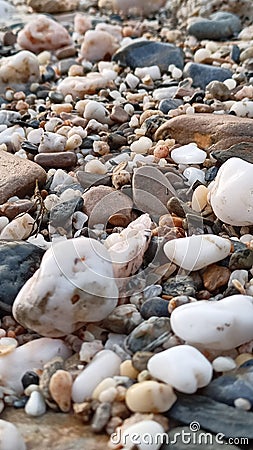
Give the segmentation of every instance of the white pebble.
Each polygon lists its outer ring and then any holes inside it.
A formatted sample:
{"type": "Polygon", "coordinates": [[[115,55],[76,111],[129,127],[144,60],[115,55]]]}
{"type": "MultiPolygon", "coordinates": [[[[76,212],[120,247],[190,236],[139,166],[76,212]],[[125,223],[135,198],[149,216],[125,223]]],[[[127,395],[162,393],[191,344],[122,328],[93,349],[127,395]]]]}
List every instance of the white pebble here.
{"type": "Polygon", "coordinates": [[[246,411],[252,410],[251,409],[252,406],[249,400],[245,398],[238,398],[234,400],[234,405],[236,408],[246,411]]]}
{"type": "Polygon", "coordinates": [[[105,165],[99,160],[97,158],[86,163],[85,168],[85,172],[91,173],[102,174],[106,174],[107,172],[105,165]]]}
{"type": "Polygon", "coordinates": [[[69,151],[74,150],[81,146],[82,142],[82,137],[78,134],[74,134],[69,137],[68,138],[66,143],[65,150],[69,151]]]}
{"type": "Polygon", "coordinates": [[[192,198],[192,202],[191,206],[193,210],[197,212],[201,212],[206,206],[208,202],[207,203],[208,190],[204,185],[200,185],[194,190],[192,198]]]}
{"type": "Polygon", "coordinates": [[[231,90],[235,88],[237,84],[235,80],[232,78],[230,78],[223,81],[223,82],[225,86],[227,86],[228,89],[231,90]]]}
{"type": "Polygon", "coordinates": [[[88,220],[88,216],[84,213],[80,211],[77,211],[72,215],[72,219],[73,225],[76,230],[80,230],[82,227],[83,229],[84,223],[88,220]]]}
{"type": "Polygon", "coordinates": [[[151,147],[152,145],[152,140],[149,138],[145,136],[141,136],[139,140],[133,142],[130,146],[131,151],[136,153],[139,154],[146,154],[151,147]]]}
{"type": "Polygon", "coordinates": [[[173,69],[171,74],[173,79],[178,80],[182,77],[182,70],[176,67],[174,68],[173,69]]]}
{"type": "Polygon", "coordinates": [[[228,287],[232,287],[233,285],[233,280],[238,280],[241,284],[244,287],[248,281],[248,271],[246,270],[241,270],[237,269],[239,270],[234,270],[231,274],[228,283],[228,287]]]}
{"type": "Polygon", "coordinates": [[[194,62],[199,63],[200,63],[211,56],[211,51],[206,48],[202,48],[197,50],[194,55],[194,62]]]}
{"type": "Polygon", "coordinates": [[[84,118],[89,119],[94,119],[103,124],[109,123],[108,122],[108,112],[102,103],[93,100],[89,100],[85,107],[84,114],[84,118]]]}
{"type": "Polygon", "coordinates": [[[8,225],[5,226],[0,235],[1,239],[20,240],[27,239],[31,233],[34,227],[35,221],[28,213],[25,213],[24,215],[17,217],[11,221],[8,225]]]}
{"type": "Polygon", "coordinates": [[[185,145],[172,150],[170,157],[178,164],[200,164],[204,162],[207,156],[206,152],[198,148],[197,144],[196,143],[192,143],[185,145]]]}
{"type": "Polygon", "coordinates": [[[25,406],[25,410],[26,414],[32,416],[37,417],[42,415],[45,414],[46,410],[46,405],[43,397],[41,393],[37,391],[33,391],[30,396],[25,406]]]}
{"type": "Polygon", "coordinates": [[[0,445],[0,450],[26,450],[26,445],[20,432],[16,426],[10,422],[0,419],[0,434],[1,438],[0,445]]]}
{"type": "Polygon", "coordinates": [[[129,126],[135,128],[139,126],[139,120],[137,116],[135,115],[133,115],[130,120],[129,122],[129,126]]]}
{"type": "Polygon", "coordinates": [[[92,394],[92,399],[96,399],[98,400],[102,392],[112,387],[114,387],[114,389],[117,385],[116,380],[113,378],[106,378],[100,382],[94,390],[92,394]]]}
{"type": "Polygon", "coordinates": [[[236,368],[236,364],[234,360],[230,357],[225,357],[221,356],[216,358],[212,361],[212,363],[213,369],[217,372],[227,372],[236,368]]]}
{"type": "Polygon", "coordinates": [[[120,442],[124,450],[128,450],[133,448],[137,446],[138,450],[158,450],[161,446],[163,440],[162,436],[164,432],[164,429],[161,424],[153,420],[142,420],[138,422],[123,429],[121,433],[117,437],[117,444],[120,438],[120,442]]]}
{"type": "Polygon", "coordinates": [[[79,353],[79,358],[81,362],[83,362],[90,363],[90,362],[95,355],[97,353],[102,350],[103,350],[103,346],[101,341],[99,340],[94,340],[91,342],[83,342],[79,353]]]}
{"type": "Polygon", "coordinates": [[[7,217],[3,216],[1,216],[0,219],[0,232],[2,232],[2,231],[9,223],[9,219],[7,217]]]}
{"type": "Polygon", "coordinates": [[[241,236],[240,241],[243,243],[247,243],[253,240],[253,235],[249,234],[245,234],[241,236]]]}
{"type": "Polygon", "coordinates": [[[201,170],[193,167],[189,167],[184,170],[183,174],[188,181],[187,184],[190,185],[194,184],[197,181],[199,181],[204,184],[205,182],[205,175],[204,171],[201,170]]]}
{"type": "Polygon", "coordinates": [[[109,389],[103,390],[99,396],[99,401],[102,402],[107,402],[112,403],[115,399],[118,393],[116,388],[114,387],[110,387],[109,389]]]}
{"type": "Polygon", "coordinates": [[[139,79],[143,79],[146,76],[150,76],[150,77],[153,81],[157,80],[161,78],[161,74],[159,66],[155,65],[154,66],[144,67],[137,67],[135,70],[135,74],[139,79]]]}
{"type": "Polygon", "coordinates": [[[131,89],[135,89],[139,83],[140,81],[140,79],[136,76],[130,73],[126,75],[125,81],[131,89]]]}
{"type": "Polygon", "coordinates": [[[29,132],[27,137],[28,141],[32,143],[33,144],[40,144],[42,137],[44,134],[44,130],[41,128],[37,128],[39,129],[34,129],[29,132]]]}

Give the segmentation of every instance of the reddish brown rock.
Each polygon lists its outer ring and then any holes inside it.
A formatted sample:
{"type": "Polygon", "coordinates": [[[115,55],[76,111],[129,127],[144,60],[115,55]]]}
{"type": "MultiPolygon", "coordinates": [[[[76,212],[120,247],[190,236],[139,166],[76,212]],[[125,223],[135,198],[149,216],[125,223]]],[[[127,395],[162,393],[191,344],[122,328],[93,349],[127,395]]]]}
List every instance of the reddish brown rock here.
{"type": "Polygon", "coordinates": [[[4,151],[0,151],[0,205],[5,202],[11,197],[16,195],[22,197],[32,193],[34,190],[37,179],[40,185],[42,185],[46,182],[46,172],[37,164],[26,159],[23,159],[17,156],[14,156],[4,151]]]}
{"type": "Polygon", "coordinates": [[[4,215],[5,216],[10,220],[14,219],[16,216],[22,213],[28,212],[30,213],[34,211],[35,207],[34,202],[24,199],[20,199],[22,200],[18,200],[15,202],[7,202],[1,205],[0,206],[0,215],[4,215]]]}
{"type": "Polygon", "coordinates": [[[113,121],[121,124],[126,122],[129,120],[129,116],[125,110],[120,106],[115,106],[112,108],[112,112],[110,116],[110,117],[113,121]]]}
{"type": "Polygon", "coordinates": [[[44,167],[59,168],[65,168],[74,166],[76,164],[77,158],[75,153],[68,151],[64,152],[52,153],[41,153],[36,155],[34,159],[35,162],[40,165],[44,167]]]}
{"type": "Polygon", "coordinates": [[[230,271],[227,267],[223,267],[215,264],[209,265],[202,275],[204,286],[207,290],[211,292],[215,291],[219,288],[227,285],[231,273],[230,271]]]}
{"type": "Polygon", "coordinates": [[[191,142],[196,142],[198,146],[205,149],[209,147],[222,139],[230,138],[234,136],[243,138],[245,141],[245,137],[253,137],[253,123],[252,119],[238,117],[230,115],[210,114],[195,114],[191,115],[181,115],[169,120],[159,127],[155,134],[155,140],[163,139],[174,138],[178,144],[187,144],[191,142]]]}

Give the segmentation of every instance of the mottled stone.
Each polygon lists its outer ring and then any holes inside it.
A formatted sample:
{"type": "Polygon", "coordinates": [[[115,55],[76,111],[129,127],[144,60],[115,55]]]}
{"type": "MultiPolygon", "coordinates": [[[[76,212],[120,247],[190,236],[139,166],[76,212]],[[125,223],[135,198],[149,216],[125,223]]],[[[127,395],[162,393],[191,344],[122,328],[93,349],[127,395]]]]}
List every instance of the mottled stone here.
{"type": "Polygon", "coordinates": [[[0,271],[1,275],[0,282],[0,308],[1,312],[6,311],[11,312],[11,306],[17,294],[25,283],[34,273],[38,268],[44,252],[43,250],[32,244],[24,242],[0,240],[0,271]]]}
{"type": "Polygon", "coordinates": [[[144,302],[140,310],[141,316],[146,320],[153,316],[160,317],[167,317],[169,316],[168,305],[168,301],[162,299],[162,298],[158,297],[154,297],[144,302]]]}
{"type": "Polygon", "coordinates": [[[173,64],[183,70],[184,62],[184,55],[181,49],[171,44],[151,41],[147,40],[141,40],[119,49],[113,56],[112,60],[124,67],[130,66],[133,69],[140,67],[146,67],[155,65],[159,66],[161,72],[167,72],[169,64],[173,64]]]}
{"type": "Polygon", "coordinates": [[[38,61],[36,57],[31,51],[23,50],[12,56],[6,57],[1,57],[0,66],[0,87],[3,91],[6,87],[10,87],[18,89],[23,89],[27,83],[38,82],[40,77],[39,69],[39,65],[38,61]]]}
{"type": "Polygon", "coordinates": [[[241,23],[239,18],[235,15],[228,12],[218,11],[210,16],[210,19],[203,18],[199,17],[196,22],[192,23],[188,28],[188,33],[194,36],[199,40],[207,39],[214,40],[220,40],[230,38],[238,34],[241,30],[241,23]]]}
{"type": "Polygon", "coordinates": [[[70,93],[74,98],[78,97],[79,99],[83,99],[86,94],[94,94],[100,89],[106,88],[111,86],[112,81],[105,77],[99,73],[95,72],[91,72],[84,76],[71,76],[67,77],[60,81],[56,89],[61,92],[65,96],[70,93]]]}
{"type": "Polygon", "coordinates": [[[76,172],[76,176],[79,182],[84,189],[90,188],[91,187],[103,185],[107,186],[111,185],[111,177],[107,175],[102,175],[94,173],[90,173],[83,171],[80,170],[76,172]]]}
{"type": "Polygon", "coordinates": [[[7,201],[11,197],[15,195],[23,197],[28,194],[31,194],[35,187],[36,180],[38,180],[41,185],[46,181],[46,172],[38,165],[26,159],[11,155],[12,154],[0,150],[0,202],[1,204],[7,201]]]}
{"type": "Polygon", "coordinates": [[[204,271],[202,275],[204,286],[205,288],[211,292],[215,291],[221,287],[227,285],[230,275],[230,270],[226,267],[219,266],[215,264],[211,264],[213,265],[208,266],[206,270],[204,271]]]}
{"type": "Polygon", "coordinates": [[[158,318],[157,317],[153,317],[143,322],[133,330],[125,340],[125,346],[127,350],[131,353],[135,353],[138,351],[151,351],[163,344],[168,338],[171,334],[170,322],[169,318],[162,317],[158,318]]]}
{"type": "Polygon", "coordinates": [[[64,370],[59,369],[51,376],[49,384],[49,390],[52,398],[56,403],[59,407],[62,412],[68,412],[71,407],[71,403],[72,383],[73,383],[71,374],[64,370]]]}
{"type": "Polygon", "coordinates": [[[85,34],[80,51],[80,55],[86,60],[93,62],[97,62],[112,56],[114,52],[118,49],[118,44],[113,36],[109,32],[101,30],[88,30],[85,34]]]}
{"type": "Polygon", "coordinates": [[[34,206],[34,202],[31,201],[27,199],[19,199],[21,200],[17,200],[14,202],[7,202],[1,205],[0,206],[0,215],[6,216],[7,218],[11,220],[15,218],[18,215],[22,213],[29,212],[29,213],[33,212],[35,208],[34,206]]]}
{"type": "Polygon", "coordinates": [[[252,119],[243,118],[230,115],[210,114],[200,114],[194,115],[181,115],[169,120],[158,129],[155,135],[156,140],[169,138],[168,137],[176,139],[179,144],[187,144],[190,142],[196,142],[201,148],[205,148],[209,147],[222,139],[229,138],[233,136],[242,138],[249,137],[253,137],[252,119]]]}
{"type": "Polygon", "coordinates": [[[194,298],[197,288],[196,282],[190,276],[178,275],[175,277],[171,277],[164,283],[163,284],[163,293],[165,294],[173,297],[183,295],[189,296],[193,296],[194,298]]]}
{"type": "Polygon", "coordinates": [[[189,62],[184,68],[183,74],[185,78],[191,77],[193,81],[193,87],[198,87],[202,89],[205,89],[207,85],[211,82],[216,80],[221,82],[227,79],[232,77],[232,73],[229,69],[225,69],[221,67],[218,67],[205,64],[189,62]]]}
{"type": "Polygon", "coordinates": [[[243,269],[251,269],[253,265],[253,250],[245,247],[244,249],[239,249],[237,250],[230,256],[229,265],[230,270],[243,269]]]}
{"type": "Polygon", "coordinates": [[[103,327],[114,333],[124,334],[128,334],[134,329],[142,322],[142,318],[135,305],[129,304],[123,304],[125,305],[120,305],[115,308],[107,317],[102,323],[102,327],[103,327]]]}
{"type": "Polygon", "coordinates": [[[42,153],[35,156],[34,161],[38,164],[43,167],[58,168],[66,168],[71,167],[75,165],[77,160],[76,154],[74,152],[66,151],[67,152],[51,153],[42,153]]]}

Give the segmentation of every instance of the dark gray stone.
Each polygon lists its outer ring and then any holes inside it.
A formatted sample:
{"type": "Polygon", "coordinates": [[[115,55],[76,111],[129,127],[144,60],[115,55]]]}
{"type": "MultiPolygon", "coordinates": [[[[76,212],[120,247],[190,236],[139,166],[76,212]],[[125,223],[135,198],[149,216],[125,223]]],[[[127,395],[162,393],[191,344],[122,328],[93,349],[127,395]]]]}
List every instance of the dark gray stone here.
{"type": "Polygon", "coordinates": [[[81,185],[84,189],[88,189],[93,186],[98,186],[102,184],[107,186],[111,186],[111,177],[110,177],[106,175],[102,175],[90,173],[79,170],[76,174],[78,180],[81,185]]]}
{"type": "Polygon", "coordinates": [[[171,110],[173,110],[177,108],[184,103],[183,102],[181,99],[164,99],[166,100],[162,100],[159,105],[159,110],[166,114],[171,110]]]}
{"type": "Polygon", "coordinates": [[[152,351],[163,344],[168,338],[171,334],[170,322],[169,318],[163,317],[151,317],[151,318],[143,322],[134,329],[127,337],[125,341],[125,347],[127,351],[133,354],[139,351],[152,351]]]}
{"type": "Polygon", "coordinates": [[[252,268],[253,264],[253,252],[252,250],[248,248],[243,248],[245,249],[240,249],[234,252],[231,256],[229,262],[229,269],[232,270],[241,269],[245,269],[247,270],[252,268]]]}
{"type": "Polygon", "coordinates": [[[18,293],[27,280],[30,278],[39,267],[44,252],[45,251],[34,245],[23,241],[16,241],[0,240],[0,315],[11,311],[11,307],[18,293]]]}
{"type": "Polygon", "coordinates": [[[253,163],[253,142],[240,142],[242,143],[235,144],[233,145],[227,149],[223,150],[223,149],[212,152],[211,155],[221,164],[222,164],[229,159],[233,157],[236,157],[244,160],[250,163],[253,163]]]}
{"type": "Polygon", "coordinates": [[[122,49],[120,49],[113,55],[112,60],[122,66],[126,67],[128,66],[132,69],[139,67],[145,67],[155,65],[159,65],[161,72],[167,72],[169,64],[175,64],[176,67],[183,69],[184,65],[184,54],[181,49],[171,44],[159,42],[147,41],[138,41],[126,46],[122,49]]]}
{"type": "Polygon", "coordinates": [[[216,80],[222,82],[227,79],[232,77],[232,73],[230,70],[219,67],[204,64],[188,62],[185,67],[183,73],[184,78],[188,78],[188,77],[192,78],[193,82],[193,87],[200,87],[201,89],[205,89],[207,85],[211,82],[216,80]]]}
{"type": "Polygon", "coordinates": [[[167,317],[169,316],[168,307],[168,301],[161,299],[163,298],[157,297],[153,297],[155,298],[150,299],[143,303],[141,307],[140,312],[142,316],[145,320],[148,319],[153,316],[160,317],[167,317]]]}
{"type": "Polygon", "coordinates": [[[67,231],[69,231],[72,226],[72,214],[76,211],[81,210],[83,205],[83,201],[82,197],[78,197],[68,201],[63,202],[53,207],[50,212],[50,223],[54,228],[61,227],[65,229],[67,231]]]}
{"type": "Polygon", "coordinates": [[[163,285],[163,293],[167,295],[169,295],[173,297],[183,295],[189,296],[193,296],[194,298],[196,291],[196,284],[193,279],[189,276],[181,275],[177,275],[177,276],[169,278],[163,285]]]}
{"type": "Polygon", "coordinates": [[[241,28],[241,22],[239,18],[235,15],[227,12],[217,12],[212,14],[209,19],[202,18],[195,22],[191,24],[188,28],[188,33],[194,36],[199,40],[207,39],[218,40],[229,38],[236,35],[240,32],[241,28]]]}
{"type": "Polygon", "coordinates": [[[244,437],[249,439],[253,439],[253,413],[244,411],[213,400],[211,398],[199,395],[184,395],[180,394],[177,401],[173,406],[166,414],[169,417],[177,420],[185,424],[190,424],[193,422],[198,422],[201,428],[216,433],[223,433],[225,437],[240,438],[244,437]]]}
{"type": "Polygon", "coordinates": [[[208,433],[205,430],[201,429],[198,431],[193,431],[188,427],[177,427],[172,429],[167,433],[167,437],[164,438],[164,443],[160,448],[160,450],[193,450],[198,449],[203,450],[203,448],[206,450],[224,450],[224,445],[226,449],[234,450],[239,449],[237,446],[231,445],[223,440],[219,436],[208,433]]]}

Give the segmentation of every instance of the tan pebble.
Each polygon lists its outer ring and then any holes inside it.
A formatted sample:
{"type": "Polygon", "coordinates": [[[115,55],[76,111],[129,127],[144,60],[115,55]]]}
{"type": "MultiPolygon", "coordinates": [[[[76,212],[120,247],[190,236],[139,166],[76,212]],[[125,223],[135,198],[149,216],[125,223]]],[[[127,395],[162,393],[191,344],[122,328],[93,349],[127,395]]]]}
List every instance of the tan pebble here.
{"type": "Polygon", "coordinates": [[[9,337],[3,337],[1,338],[0,339],[0,357],[7,354],[12,352],[13,351],[14,351],[18,344],[17,340],[13,338],[9,337]]]}
{"type": "Polygon", "coordinates": [[[102,391],[99,396],[99,400],[101,403],[106,402],[112,403],[115,399],[117,396],[117,390],[114,386],[110,387],[109,388],[102,391]]]}
{"type": "Polygon", "coordinates": [[[117,386],[117,396],[115,400],[119,402],[124,402],[125,400],[125,399],[126,394],[127,390],[128,389],[123,386],[117,386]]]}
{"type": "Polygon", "coordinates": [[[71,400],[72,386],[73,382],[71,374],[69,372],[62,370],[57,370],[52,376],[50,380],[49,386],[49,390],[51,395],[53,399],[57,404],[62,412],[69,412],[71,405],[71,400]]]}
{"type": "Polygon", "coordinates": [[[128,226],[130,222],[130,218],[125,215],[120,213],[116,213],[116,214],[111,215],[108,220],[108,222],[112,225],[116,227],[124,227],[124,228],[128,226]]]}
{"type": "Polygon", "coordinates": [[[93,144],[93,150],[96,154],[97,153],[102,156],[102,155],[106,155],[106,154],[110,153],[110,148],[108,144],[106,142],[102,141],[94,141],[93,144]]]}
{"type": "Polygon", "coordinates": [[[246,362],[252,360],[253,358],[253,354],[247,353],[243,353],[239,354],[235,359],[235,363],[236,361],[237,366],[240,366],[246,362]]]}
{"type": "Polygon", "coordinates": [[[103,391],[108,389],[112,387],[116,388],[116,381],[112,378],[105,378],[104,380],[100,382],[94,390],[92,394],[92,398],[98,400],[100,395],[103,391]]]}
{"type": "Polygon", "coordinates": [[[90,161],[85,165],[85,172],[92,173],[101,174],[105,174],[107,173],[107,169],[106,168],[102,162],[96,159],[95,161],[95,159],[90,161]]]}
{"type": "Polygon", "coordinates": [[[130,412],[125,403],[115,401],[112,405],[112,409],[111,413],[112,417],[117,416],[115,417],[120,417],[121,419],[125,419],[129,417],[131,413],[130,412]]]}
{"type": "Polygon", "coordinates": [[[132,362],[131,360],[126,360],[122,362],[120,366],[120,375],[122,376],[126,376],[132,379],[137,379],[138,374],[139,372],[133,367],[132,362]]]}
{"type": "Polygon", "coordinates": [[[58,115],[63,112],[70,113],[73,109],[73,105],[70,103],[65,103],[61,104],[52,104],[50,109],[58,115]]]}
{"type": "Polygon", "coordinates": [[[81,136],[77,134],[73,134],[73,135],[69,137],[66,143],[65,150],[73,150],[77,148],[82,144],[82,140],[81,136]]]}
{"type": "Polygon", "coordinates": [[[84,74],[83,66],[82,66],[75,64],[71,66],[68,72],[68,76],[83,76],[84,74]]]}
{"type": "Polygon", "coordinates": [[[201,212],[205,207],[207,204],[207,200],[208,190],[205,186],[201,185],[194,190],[192,200],[192,209],[197,212],[201,212]]]}
{"type": "Polygon", "coordinates": [[[150,380],[152,379],[152,377],[149,371],[148,370],[144,370],[139,373],[137,378],[138,382],[140,382],[150,380]]]}
{"type": "Polygon", "coordinates": [[[160,145],[156,147],[155,147],[154,151],[154,155],[155,157],[160,159],[163,158],[167,158],[168,154],[169,154],[169,150],[167,146],[165,145],[160,145]]]}
{"type": "Polygon", "coordinates": [[[168,226],[171,227],[173,226],[173,219],[171,215],[172,214],[165,214],[161,216],[159,220],[159,226],[162,227],[168,226]]]}
{"type": "Polygon", "coordinates": [[[168,411],[175,402],[177,398],[171,386],[167,384],[160,383],[156,381],[151,380],[149,381],[144,381],[141,383],[137,383],[133,385],[127,390],[126,397],[126,404],[131,411],[136,412],[151,412],[155,413],[168,411]]]}

